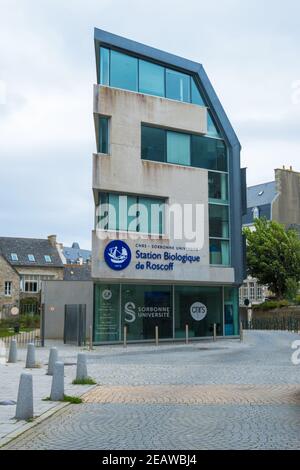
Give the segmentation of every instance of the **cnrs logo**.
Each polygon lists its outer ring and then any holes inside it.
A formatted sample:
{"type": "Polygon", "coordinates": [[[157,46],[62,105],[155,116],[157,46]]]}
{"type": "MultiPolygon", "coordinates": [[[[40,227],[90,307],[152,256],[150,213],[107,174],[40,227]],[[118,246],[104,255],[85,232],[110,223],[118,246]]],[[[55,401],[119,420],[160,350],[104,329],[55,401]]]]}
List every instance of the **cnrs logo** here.
{"type": "Polygon", "coordinates": [[[196,302],[192,304],[190,308],[190,313],[192,317],[195,321],[200,321],[204,319],[206,317],[207,313],[207,308],[203,303],[199,302],[196,302]]]}

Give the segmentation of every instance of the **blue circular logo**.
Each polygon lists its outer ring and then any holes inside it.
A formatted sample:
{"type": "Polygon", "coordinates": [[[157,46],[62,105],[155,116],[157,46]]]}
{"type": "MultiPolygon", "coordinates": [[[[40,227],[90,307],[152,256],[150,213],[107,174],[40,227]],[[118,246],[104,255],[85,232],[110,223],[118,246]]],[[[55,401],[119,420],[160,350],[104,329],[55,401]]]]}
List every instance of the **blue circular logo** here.
{"type": "Polygon", "coordinates": [[[131,251],[128,245],[124,242],[120,240],[110,241],[106,247],[104,251],[104,258],[108,266],[112,269],[118,271],[125,269],[129,264],[131,260],[131,251]]]}

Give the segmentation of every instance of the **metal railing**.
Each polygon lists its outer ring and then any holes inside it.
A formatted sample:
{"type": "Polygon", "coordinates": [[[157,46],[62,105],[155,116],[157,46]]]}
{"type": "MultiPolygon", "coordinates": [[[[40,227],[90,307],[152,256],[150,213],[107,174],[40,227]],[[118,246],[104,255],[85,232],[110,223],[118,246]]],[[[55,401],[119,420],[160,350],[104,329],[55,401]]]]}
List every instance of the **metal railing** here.
{"type": "Polygon", "coordinates": [[[38,329],[34,329],[30,331],[26,332],[24,332],[16,333],[10,336],[2,336],[3,332],[0,328],[0,342],[5,345],[4,346],[8,348],[10,344],[13,339],[17,341],[18,346],[22,347],[23,345],[24,347],[29,343],[33,343],[37,346],[41,346],[40,330],[38,329]]]}
{"type": "Polygon", "coordinates": [[[245,321],[247,320],[242,321],[243,329],[248,330],[275,330],[296,332],[296,333],[300,332],[300,320],[299,318],[284,316],[285,317],[263,318],[254,318],[250,321],[245,321]]]}

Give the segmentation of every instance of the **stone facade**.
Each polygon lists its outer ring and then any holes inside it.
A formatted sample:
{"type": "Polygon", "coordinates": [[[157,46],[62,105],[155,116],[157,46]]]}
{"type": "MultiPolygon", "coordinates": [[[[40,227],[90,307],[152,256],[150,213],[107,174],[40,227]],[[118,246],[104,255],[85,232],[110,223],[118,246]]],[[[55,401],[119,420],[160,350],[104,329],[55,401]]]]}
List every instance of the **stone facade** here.
{"type": "Polygon", "coordinates": [[[16,270],[6,261],[4,257],[0,255],[0,314],[8,309],[9,310],[14,306],[19,306],[20,290],[20,277],[16,270]],[[10,296],[5,296],[5,282],[12,282],[11,292],[10,296]]]}

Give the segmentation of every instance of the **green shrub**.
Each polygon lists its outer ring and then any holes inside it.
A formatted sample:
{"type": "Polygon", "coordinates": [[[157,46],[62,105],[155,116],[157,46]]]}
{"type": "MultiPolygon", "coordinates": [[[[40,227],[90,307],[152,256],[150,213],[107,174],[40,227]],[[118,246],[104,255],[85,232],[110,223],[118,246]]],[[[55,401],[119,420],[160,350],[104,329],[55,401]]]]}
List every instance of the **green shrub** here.
{"type": "Polygon", "coordinates": [[[297,295],[298,291],[298,281],[294,278],[288,278],[286,281],[286,287],[285,292],[287,299],[291,302],[293,302],[295,299],[297,295]]]}
{"type": "Polygon", "coordinates": [[[275,300],[268,300],[261,304],[253,306],[253,309],[258,310],[265,310],[263,311],[279,308],[284,308],[289,306],[289,301],[287,300],[279,300],[281,301],[275,300]]]}
{"type": "Polygon", "coordinates": [[[300,305],[300,297],[299,293],[296,297],[295,301],[297,305],[300,305]]]}

